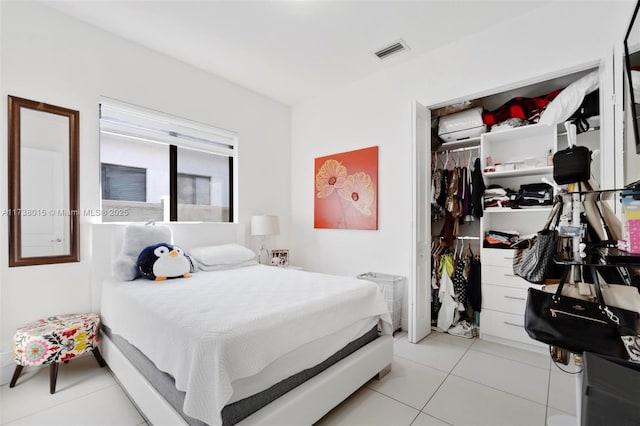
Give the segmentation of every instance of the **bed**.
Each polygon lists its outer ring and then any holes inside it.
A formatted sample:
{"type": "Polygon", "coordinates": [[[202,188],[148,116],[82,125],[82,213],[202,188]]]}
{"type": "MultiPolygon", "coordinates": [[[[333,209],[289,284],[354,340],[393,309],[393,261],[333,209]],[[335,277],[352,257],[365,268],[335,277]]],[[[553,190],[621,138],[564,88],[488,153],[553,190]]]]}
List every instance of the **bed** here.
{"type": "MultiPolygon", "coordinates": [[[[190,278],[156,283],[144,280],[120,282],[111,278],[111,261],[120,248],[125,225],[120,224],[96,224],[92,226],[93,278],[92,305],[101,315],[106,328],[102,343],[104,357],[117,378],[152,424],[279,424],[312,424],[373,377],[385,374],[389,370],[392,358],[392,341],[386,305],[375,284],[360,280],[257,265],[229,270],[196,273],[190,278]],[[381,324],[385,330],[381,336],[377,330],[381,324]]],[[[175,223],[170,225],[174,241],[188,252],[191,248],[233,242],[244,243],[244,227],[236,224],[175,223]]]]}

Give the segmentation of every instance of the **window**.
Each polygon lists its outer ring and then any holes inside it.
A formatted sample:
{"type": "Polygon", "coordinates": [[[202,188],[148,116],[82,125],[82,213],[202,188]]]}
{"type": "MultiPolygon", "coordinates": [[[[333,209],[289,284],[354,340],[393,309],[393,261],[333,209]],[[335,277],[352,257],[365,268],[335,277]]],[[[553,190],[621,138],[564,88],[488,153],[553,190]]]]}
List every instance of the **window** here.
{"type": "Polygon", "coordinates": [[[211,178],[206,176],[199,176],[182,173],[178,173],[178,204],[203,205],[210,205],[210,194],[211,178]]]}
{"type": "Polygon", "coordinates": [[[103,99],[100,106],[100,153],[101,159],[102,221],[133,221],[164,220],[233,222],[234,200],[234,166],[236,159],[236,135],[230,132],[133,106],[109,99],[103,99]]]}
{"type": "Polygon", "coordinates": [[[102,199],[109,200],[146,201],[146,169],[142,168],[102,163],[101,166],[102,192],[102,199]]]}

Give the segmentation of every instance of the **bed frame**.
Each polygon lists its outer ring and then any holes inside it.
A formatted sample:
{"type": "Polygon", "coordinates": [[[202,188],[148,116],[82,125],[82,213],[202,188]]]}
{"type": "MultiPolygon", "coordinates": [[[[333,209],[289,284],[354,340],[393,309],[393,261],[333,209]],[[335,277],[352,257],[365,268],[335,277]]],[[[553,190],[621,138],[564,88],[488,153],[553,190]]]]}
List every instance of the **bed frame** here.
{"type": "MultiPolygon", "coordinates": [[[[310,425],[318,420],[372,378],[381,378],[390,371],[393,357],[393,337],[385,334],[269,404],[237,424],[244,426],[262,424],[295,425],[310,425]]],[[[126,358],[107,336],[103,334],[101,352],[112,372],[149,421],[155,425],[187,425],[184,419],[126,358]]],[[[120,251],[125,224],[114,223],[108,224],[92,224],[92,312],[100,312],[102,282],[111,277],[111,261],[120,251]]],[[[246,245],[244,225],[229,223],[164,223],[172,229],[174,242],[187,251],[194,247],[235,242],[246,245]]]]}

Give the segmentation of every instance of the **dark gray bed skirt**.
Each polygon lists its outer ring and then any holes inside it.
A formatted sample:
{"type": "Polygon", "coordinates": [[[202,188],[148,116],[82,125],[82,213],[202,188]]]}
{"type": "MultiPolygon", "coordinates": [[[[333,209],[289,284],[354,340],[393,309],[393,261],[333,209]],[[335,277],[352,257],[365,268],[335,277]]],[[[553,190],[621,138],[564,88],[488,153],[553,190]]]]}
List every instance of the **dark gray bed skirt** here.
{"type": "MultiPolygon", "coordinates": [[[[377,338],[378,336],[377,325],[362,336],[350,342],[341,349],[319,364],[287,378],[263,391],[228,405],[224,407],[222,412],[223,426],[234,425],[273,401],[351,354],[377,338]]],[[[187,416],[182,409],[185,397],[185,393],[176,389],[172,376],[157,369],[152,361],[147,358],[142,352],[119,335],[112,333],[108,326],[103,324],[102,328],[104,332],[128,359],[156,389],[174,408],[185,420],[190,426],[202,426],[206,424],[201,421],[187,416]]]]}

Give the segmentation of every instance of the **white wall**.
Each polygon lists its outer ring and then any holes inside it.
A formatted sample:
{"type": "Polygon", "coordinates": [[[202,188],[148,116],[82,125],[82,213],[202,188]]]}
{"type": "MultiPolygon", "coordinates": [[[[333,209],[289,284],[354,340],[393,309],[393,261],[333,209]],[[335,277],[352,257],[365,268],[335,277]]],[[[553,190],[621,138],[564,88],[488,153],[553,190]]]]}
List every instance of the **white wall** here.
{"type": "MultiPolygon", "coordinates": [[[[98,113],[99,96],[105,96],[237,132],[239,137],[238,166],[239,209],[237,217],[241,223],[248,223],[252,214],[267,213],[280,215],[282,236],[273,239],[274,246],[287,247],[290,206],[289,182],[290,122],[290,108],[219,78],[119,38],[78,21],[36,2],[0,2],[1,128],[7,129],[7,95],[13,95],[74,109],[80,110],[80,211],[100,208],[99,176],[98,113]],[[266,172],[270,179],[263,179],[266,172]]],[[[12,335],[16,328],[33,320],[55,314],[89,310],[91,298],[91,259],[89,235],[90,225],[96,218],[82,216],[81,221],[81,263],[8,268],[8,220],[4,216],[0,221],[0,351],[3,369],[2,382],[6,381],[6,371],[14,368],[10,359],[12,335]]],[[[7,143],[0,150],[0,176],[7,176],[7,143]]],[[[0,187],[0,211],[7,208],[7,186],[0,187]]],[[[258,249],[258,241],[249,241],[258,249]]]]}
{"type": "Polygon", "coordinates": [[[292,252],[306,269],[354,276],[365,271],[385,272],[410,277],[410,262],[412,250],[412,204],[411,107],[416,100],[427,106],[472,95],[524,81],[531,82],[537,78],[588,63],[595,63],[613,54],[614,44],[622,42],[635,2],[562,2],[538,9],[518,19],[425,55],[411,62],[380,73],[292,108],[292,187],[292,252]],[[313,229],[313,161],[316,157],[375,145],[379,146],[379,231],[317,230],[313,229]]]}

